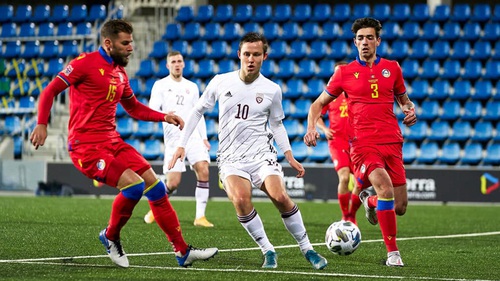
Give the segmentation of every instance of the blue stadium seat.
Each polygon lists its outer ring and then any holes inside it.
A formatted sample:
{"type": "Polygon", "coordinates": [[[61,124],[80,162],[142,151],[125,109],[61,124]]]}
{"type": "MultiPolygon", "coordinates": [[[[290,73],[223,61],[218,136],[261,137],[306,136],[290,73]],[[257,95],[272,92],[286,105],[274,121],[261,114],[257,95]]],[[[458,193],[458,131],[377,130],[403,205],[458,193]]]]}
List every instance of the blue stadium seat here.
{"type": "Polygon", "coordinates": [[[464,142],[468,140],[471,137],[472,133],[472,128],[471,124],[467,121],[455,121],[452,126],[452,131],[449,137],[449,140],[453,141],[464,142]]]}
{"type": "Polygon", "coordinates": [[[193,74],[197,78],[207,79],[211,79],[212,77],[215,73],[215,64],[214,60],[208,59],[203,59],[199,61],[198,62],[198,71],[193,74]]]}
{"type": "Polygon", "coordinates": [[[282,105],[284,113],[286,118],[290,116],[291,116],[292,110],[292,101],[289,99],[284,98],[282,101],[282,105]]]}
{"type": "Polygon", "coordinates": [[[471,140],[483,143],[490,141],[493,137],[493,126],[491,122],[487,121],[478,121],[474,126],[474,131],[472,135],[471,140]]]}
{"type": "Polygon", "coordinates": [[[135,95],[141,95],[143,91],[142,88],[142,84],[141,79],[137,78],[130,78],[129,81],[130,86],[135,95]]]}
{"type": "Polygon", "coordinates": [[[181,35],[180,39],[190,41],[198,39],[200,37],[201,27],[200,23],[198,22],[189,22],[184,26],[184,30],[182,35],[181,35]]]}
{"type": "Polygon", "coordinates": [[[279,40],[275,40],[270,43],[270,49],[268,52],[268,58],[271,59],[281,59],[287,55],[287,45],[285,41],[279,40]]]}
{"type": "Polygon", "coordinates": [[[165,58],[163,59],[161,59],[158,63],[158,68],[156,72],[155,71],[155,76],[159,78],[162,78],[168,76],[170,72],[166,65],[167,63],[167,59],[165,58]]]}
{"type": "Polygon", "coordinates": [[[51,10],[49,5],[45,4],[39,4],[36,6],[35,7],[33,15],[30,20],[33,22],[38,23],[46,22],[49,20],[50,12],[51,10]]]}
{"type": "Polygon", "coordinates": [[[289,139],[293,139],[299,137],[301,137],[304,133],[304,129],[298,119],[294,119],[288,118],[290,119],[285,119],[283,122],[283,124],[287,132],[289,139]]]}
{"type": "Polygon", "coordinates": [[[87,19],[85,20],[92,22],[103,22],[106,18],[107,14],[107,10],[105,5],[101,4],[94,4],[90,6],[90,8],[87,19]]]}
{"type": "Polygon", "coordinates": [[[341,29],[341,34],[337,37],[340,39],[344,40],[349,43],[353,43],[352,42],[354,36],[351,30],[352,24],[351,22],[346,22],[342,24],[341,29]]]}
{"type": "Polygon", "coordinates": [[[499,22],[500,20],[500,4],[495,4],[493,8],[493,14],[491,20],[494,22],[499,22]]]}
{"type": "Polygon", "coordinates": [[[323,79],[328,79],[332,76],[334,72],[334,68],[335,64],[334,61],[325,59],[321,60],[320,60],[318,67],[319,71],[317,74],[317,77],[323,79]]]}
{"type": "Polygon", "coordinates": [[[479,39],[480,38],[481,28],[480,24],[477,22],[468,22],[463,26],[462,31],[463,33],[461,37],[462,40],[475,41],[479,39]]]}
{"type": "Polygon", "coordinates": [[[392,44],[391,48],[392,50],[390,55],[389,56],[390,59],[397,60],[403,60],[408,56],[410,48],[408,41],[404,40],[398,40],[400,39],[393,41],[392,44]]]}
{"type": "Polygon", "coordinates": [[[280,23],[288,21],[292,16],[292,9],[290,5],[288,4],[277,4],[275,7],[273,19],[276,22],[280,23]]]}
{"type": "Polygon", "coordinates": [[[182,33],[181,29],[181,25],[178,23],[168,23],[165,28],[165,32],[161,39],[167,40],[178,40],[180,37],[182,33]]]}
{"type": "Polygon", "coordinates": [[[400,38],[406,40],[413,41],[419,38],[420,38],[420,26],[418,22],[413,21],[409,21],[404,23],[403,24],[402,29],[402,33],[400,37],[400,38]]]}
{"type": "Polygon", "coordinates": [[[458,60],[448,59],[443,64],[443,71],[440,78],[454,80],[458,78],[460,76],[461,66],[459,61],[458,60]]]}
{"type": "Polygon", "coordinates": [[[186,23],[191,22],[194,18],[194,11],[193,6],[181,6],[177,12],[177,14],[175,18],[176,21],[182,23],[186,23]]]}
{"type": "Polygon", "coordinates": [[[500,119],[500,102],[498,101],[494,101],[492,102],[488,102],[486,105],[486,109],[485,113],[482,120],[497,121],[500,119]]]}
{"type": "Polygon", "coordinates": [[[236,7],[235,16],[233,20],[234,21],[238,23],[243,23],[249,21],[252,17],[253,13],[253,9],[251,5],[247,4],[238,4],[236,7]]]}
{"type": "Polygon", "coordinates": [[[223,31],[219,38],[222,40],[231,41],[236,40],[240,38],[241,27],[240,24],[233,22],[229,22],[225,23],[222,29],[223,31]]]}
{"type": "Polygon", "coordinates": [[[483,150],[480,143],[475,142],[469,142],[471,143],[467,143],[464,147],[463,155],[461,159],[461,164],[466,165],[476,165],[480,163],[482,159],[482,154],[483,150]]]}
{"type": "Polygon", "coordinates": [[[144,141],[144,149],[141,153],[146,159],[147,160],[156,160],[162,156],[164,152],[162,148],[162,142],[157,139],[148,139],[144,141]]]}
{"type": "Polygon", "coordinates": [[[313,78],[308,80],[306,90],[304,94],[304,97],[314,100],[315,99],[324,91],[326,85],[324,80],[322,79],[313,78]]]}
{"type": "Polygon", "coordinates": [[[483,4],[477,3],[473,5],[473,9],[472,14],[470,18],[473,21],[483,23],[487,21],[491,18],[492,14],[491,8],[489,4],[483,4]]]}
{"type": "Polygon", "coordinates": [[[309,149],[302,140],[298,140],[296,141],[292,141],[291,144],[291,148],[295,157],[297,161],[301,162],[305,161],[308,156],[309,156],[309,152],[308,151],[309,149]]]}
{"type": "Polygon", "coordinates": [[[403,154],[403,158],[404,164],[412,164],[415,160],[417,157],[417,146],[415,142],[404,142],[403,144],[403,148],[402,152],[403,154]]]}
{"type": "Polygon", "coordinates": [[[205,120],[206,124],[207,134],[207,138],[210,139],[217,136],[218,132],[217,125],[218,127],[217,121],[216,123],[215,119],[210,119],[208,118],[205,120]]]}
{"type": "Polygon", "coordinates": [[[450,55],[451,49],[449,42],[444,40],[437,40],[432,44],[432,48],[429,49],[433,51],[429,54],[429,58],[438,60],[442,60],[446,59],[450,55]]]}
{"type": "Polygon", "coordinates": [[[153,43],[152,49],[148,56],[148,58],[153,59],[162,59],[166,57],[168,53],[168,47],[167,42],[163,40],[160,40],[153,43]]]}
{"type": "Polygon", "coordinates": [[[285,58],[279,62],[279,71],[275,73],[275,76],[278,78],[287,79],[295,75],[295,63],[293,60],[287,59],[285,58]]]}
{"type": "Polygon", "coordinates": [[[39,56],[40,52],[40,43],[37,39],[36,41],[31,41],[25,42],[23,51],[21,52],[20,57],[20,58],[29,59],[35,58],[39,56]]]}
{"type": "Polygon", "coordinates": [[[13,89],[11,89],[12,92],[14,97],[19,97],[28,93],[30,88],[30,82],[27,80],[26,80],[21,83],[16,81],[15,82],[16,84],[13,89]]]}
{"type": "Polygon", "coordinates": [[[57,27],[57,36],[72,36],[73,34],[73,24],[70,22],[66,22],[62,23],[59,23],[57,27]]]}
{"type": "MultiPolygon", "coordinates": [[[[315,4],[313,10],[313,16],[311,17],[311,21],[322,22],[328,21],[329,19],[333,17],[334,18],[340,22],[347,20],[349,17],[350,12],[350,8],[348,4],[349,11],[345,13],[343,12],[337,14],[334,10],[332,15],[332,7],[328,4],[320,3],[322,4],[315,4]]],[[[336,5],[343,5],[341,4],[335,4],[335,9],[337,9],[336,5]]]]}
{"type": "Polygon", "coordinates": [[[409,59],[407,59],[403,61],[401,66],[403,73],[403,77],[404,75],[405,79],[413,79],[417,77],[419,73],[419,64],[417,60],[409,59]]]}
{"type": "Polygon", "coordinates": [[[19,116],[13,115],[9,115],[5,117],[4,129],[7,134],[12,136],[21,134],[21,121],[19,116]]]}
{"type": "Polygon", "coordinates": [[[413,100],[422,100],[426,98],[429,94],[430,90],[430,86],[429,83],[427,79],[414,79],[411,85],[411,90],[409,93],[410,98],[413,100]]]}
{"type": "Polygon", "coordinates": [[[35,24],[32,22],[26,22],[21,24],[20,29],[18,36],[21,37],[34,37],[36,32],[35,28],[35,24]]]}
{"type": "Polygon", "coordinates": [[[430,18],[430,10],[429,5],[426,4],[428,3],[416,3],[413,7],[413,9],[410,18],[411,20],[416,21],[420,23],[428,21],[430,18]]]}
{"type": "Polygon", "coordinates": [[[268,4],[258,4],[255,9],[255,13],[253,18],[253,22],[254,21],[258,23],[261,23],[269,21],[272,17],[272,6],[268,4]]]}
{"type": "Polygon", "coordinates": [[[91,35],[92,33],[92,24],[89,22],[79,22],[76,26],[76,30],[75,34],[78,35],[91,35]]]}
{"type": "Polygon", "coordinates": [[[189,57],[196,60],[201,59],[205,57],[208,51],[208,43],[205,41],[201,40],[197,40],[197,41],[192,42],[191,46],[191,50],[189,54],[189,57]]]}
{"type": "Polygon", "coordinates": [[[362,18],[371,16],[371,9],[369,4],[363,3],[354,3],[353,6],[351,13],[351,17],[350,19],[354,21],[355,20],[359,18],[362,18]]]}
{"type": "Polygon", "coordinates": [[[454,21],[462,23],[468,21],[471,17],[471,9],[469,4],[462,3],[458,3],[453,6],[453,12],[451,18],[454,21]]]}
{"type": "Polygon", "coordinates": [[[427,133],[429,128],[426,122],[418,122],[414,125],[406,129],[407,133],[405,133],[405,137],[407,140],[420,142],[424,140],[427,136],[427,133]]]}
{"type": "Polygon", "coordinates": [[[424,142],[420,147],[420,154],[418,158],[417,157],[417,162],[420,164],[434,164],[437,160],[438,158],[439,148],[436,142],[424,142]]]}
{"type": "Polygon", "coordinates": [[[216,7],[215,15],[213,19],[216,22],[220,23],[224,23],[230,21],[233,17],[233,6],[229,4],[221,4],[216,7]]]}
{"type": "Polygon", "coordinates": [[[14,9],[12,5],[7,5],[3,4],[5,5],[0,5],[0,24],[4,25],[2,24],[6,23],[11,22],[13,17],[14,17],[14,9]]]}
{"type": "Polygon", "coordinates": [[[302,119],[308,118],[307,117],[309,110],[310,107],[312,103],[311,100],[307,99],[300,99],[296,101],[295,100],[294,109],[292,113],[291,112],[291,117],[302,119]]]}
{"type": "Polygon", "coordinates": [[[485,79],[489,79],[496,80],[500,78],[500,61],[494,60],[489,60],[486,62],[485,69],[485,70],[483,78],[485,79]]]}
{"type": "Polygon", "coordinates": [[[330,49],[332,50],[327,56],[327,58],[332,59],[337,61],[342,60],[346,58],[349,52],[349,48],[347,43],[343,40],[336,40],[331,43],[330,49]]]}
{"type": "Polygon", "coordinates": [[[290,45],[290,51],[287,57],[293,59],[302,59],[306,57],[307,55],[307,49],[308,47],[306,42],[304,41],[292,41],[290,45]]]}
{"type": "Polygon", "coordinates": [[[397,3],[393,5],[392,14],[391,20],[393,20],[397,22],[405,22],[409,20],[411,15],[411,8],[409,4],[403,3],[397,3]]]}
{"type": "Polygon", "coordinates": [[[218,140],[210,140],[210,148],[209,152],[210,158],[212,161],[216,161],[217,157],[217,152],[219,144],[218,140]]]}
{"type": "Polygon", "coordinates": [[[373,5],[373,17],[377,19],[381,22],[384,23],[388,20],[390,19],[391,13],[391,7],[389,4],[385,3],[378,3],[373,5]]]}
{"type": "Polygon", "coordinates": [[[23,96],[19,98],[19,108],[20,108],[24,110],[28,110],[35,111],[35,98],[32,96],[23,96]]]}
{"type": "Polygon", "coordinates": [[[474,87],[474,92],[471,97],[473,100],[477,100],[484,101],[490,99],[493,95],[493,85],[490,80],[479,80],[475,82],[474,87]]]}
{"type": "Polygon", "coordinates": [[[153,122],[148,121],[138,120],[137,125],[132,134],[135,138],[143,139],[148,138],[154,135],[155,126],[155,123],[153,122]]]}
{"type": "MultiPolygon", "coordinates": [[[[333,22],[327,21],[329,22],[325,22],[322,26],[322,30],[321,34],[318,34],[318,30],[312,30],[312,32],[316,32],[316,34],[315,38],[309,38],[312,37],[311,34],[307,35],[309,37],[306,39],[314,39],[318,36],[320,40],[329,41],[334,40],[338,38],[340,33],[340,28],[337,22],[333,22]]],[[[316,27],[313,26],[309,27],[311,28],[311,29],[316,27]]],[[[306,35],[304,34],[301,36],[303,37],[306,35]]],[[[351,36],[352,37],[352,33],[349,33],[351,36]]]]}
{"type": "Polygon", "coordinates": [[[145,78],[149,77],[154,76],[155,70],[156,69],[154,60],[149,59],[145,59],[140,62],[139,69],[135,74],[135,76],[145,78]]]}
{"type": "Polygon", "coordinates": [[[486,155],[483,160],[483,164],[488,165],[499,165],[500,163],[500,143],[490,143],[486,148],[486,155]]]}
{"type": "Polygon", "coordinates": [[[26,22],[30,20],[32,16],[32,9],[31,5],[22,4],[16,6],[15,13],[12,19],[13,22],[20,23],[26,22]]]}
{"type": "Polygon", "coordinates": [[[59,52],[59,56],[63,58],[72,57],[76,57],[78,56],[80,52],[78,48],[78,42],[75,40],[65,40],[62,45],[62,49],[60,53],[59,52]]]}
{"type": "Polygon", "coordinates": [[[440,117],[440,119],[445,120],[455,120],[459,118],[460,116],[460,112],[461,108],[460,103],[456,100],[448,100],[443,103],[442,108],[442,113],[440,117]]]}
{"type": "Polygon", "coordinates": [[[307,4],[298,4],[296,5],[295,5],[293,13],[291,20],[300,23],[308,21],[311,17],[312,13],[312,10],[311,5],[307,4]]]}
{"type": "Polygon", "coordinates": [[[322,59],[326,57],[328,53],[328,47],[327,43],[323,40],[316,40],[310,43],[310,52],[308,56],[311,59],[317,60],[322,59]]]}
{"type": "Polygon", "coordinates": [[[212,109],[212,110],[206,112],[205,115],[206,116],[208,116],[210,118],[217,118],[219,117],[218,113],[219,115],[218,108],[218,103],[217,101],[215,105],[212,109]]]}
{"type": "Polygon", "coordinates": [[[418,115],[419,119],[426,120],[430,120],[430,121],[434,120],[438,117],[439,113],[440,106],[437,100],[427,100],[423,101],[419,109],[419,113],[418,115]]]}
{"type": "Polygon", "coordinates": [[[243,25],[243,27],[244,33],[253,32],[260,32],[260,27],[259,23],[255,22],[248,22],[243,25]]]}
{"type": "Polygon", "coordinates": [[[44,78],[40,80],[42,82],[38,85],[36,82],[32,88],[31,87],[28,93],[29,95],[34,97],[38,97],[42,91],[44,89],[48,86],[49,80],[45,78],[44,78]]]}
{"type": "Polygon", "coordinates": [[[483,36],[482,38],[483,40],[487,40],[491,42],[495,42],[499,40],[500,36],[500,24],[495,22],[489,22],[485,24],[483,30],[483,36]]]}
{"type": "Polygon", "coordinates": [[[482,111],[482,106],[480,102],[478,101],[467,101],[464,106],[464,110],[463,114],[461,118],[463,120],[469,120],[473,121],[477,120],[481,117],[482,111]]]}
{"type": "Polygon", "coordinates": [[[430,52],[430,46],[428,41],[424,40],[417,40],[413,42],[412,47],[412,53],[410,54],[410,58],[420,60],[427,58],[430,52]]]}
{"type": "Polygon", "coordinates": [[[286,87],[283,92],[283,94],[284,98],[289,99],[296,99],[303,95],[304,89],[304,83],[302,79],[294,78],[290,78],[286,83],[286,87]]]}
{"type": "Polygon", "coordinates": [[[41,37],[50,36],[54,36],[55,34],[54,24],[50,22],[44,22],[39,24],[38,32],[38,36],[41,37]]]}
{"type": "Polygon", "coordinates": [[[44,74],[44,64],[42,60],[38,60],[38,62],[32,60],[30,63],[28,63],[23,74],[30,78],[39,77],[43,76],[44,74]]]}
{"type": "Polygon", "coordinates": [[[422,28],[422,34],[420,38],[423,40],[433,41],[439,38],[440,36],[440,27],[438,23],[430,21],[425,23],[424,24],[422,28]]]}
{"type": "Polygon", "coordinates": [[[43,45],[43,50],[40,54],[40,57],[46,59],[48,59],[56,57],[60,55],[59,52],[59,43],[56,39],[55,41],[45,41],[45,43],[43,45]]]}
{"type": "Polygon", "coordinates": [[[500,141],[500,122],[497,122],[497,124],[495,128],[495,131],[493,135],[493,141],[498,142],[500,141]]]}
{"type": "Polygon", "coordinates": [[[430,132],[427,138],[427,139],[431,141],[444,142],[449,137],[451,129],[450,125],[445,121],[434,121],[431,123],[430,132]]]}
{"type": "Polygon", "coordinates": [[[452,99],[461,100],[465,100],[469,98],[471,95],[472,90],[472,86],[469,80],[458,80],[453,83],[454,92],[450,95],[451,100],[452,99]]]}
{"type": "Polygon", "coordinates": [[[59,5],[54,5],[52,11],[52,15],[49,17],[49,21],[54,23],[56,24],[61,23],[66,21],[69,15],[69,9],[68,5],[62,4],[57,4],[59,5]]]}
{"type": "Polygon", "coordinates": [[[15,58],[19,57],[19,56],[21,52],[21,43],[18,39],[17,41],[10,41],[6,43],[6,46],[2,54],[2,56],[4,59],[8,59],[15,58]]]}
{"type": "Polygon", "coordinates": [[[237,66],[234,60],[228,59],[223,59],[218,62],[218,65],[219,69],[218,73],[222,73],[231,72],[237,69],[237,66]]]}
{"type": "Polygon", "coordinates": [[[447,98],[451,95],[451,86],[449,81],[447,80],[436,79],[432,84],[433,91],[429,94],[429,98],[437,100],[443,100],[447,98]]]}
{"type": "Polygon", "coordinates": [[[172,43],[172,47],[171,50],[174,51],[174,50],[179,52],[184,56],[188,55],[188,42],[183,40],[177,40],[172,43]]]}
{"type": "Polygon", "coordinates": [[[294,22],[286,22],[282,27],[282,33],[280,38],[283,40],[290,41],[297,39],[299,35],[299,28],[298,23],[294,22]]]}
{"type": "Polygon", "coordinates": [[[462,75],[462,79],[475,80],[481,77],[482,75],[482,65],[480,61],[476,60],[467,60],[464,65],[464,71],[462,75]]]}
{"type": "Polygon", "coordinates": [[[458,143],[454,142],[448,142],[450,143],[445,143],[442,148],[442,152],[438,159],[441,164],[453,165],[457,163],[460,159],[460,147],[458,143]]]}
{"type": "Polygon", "coordinates": [[[430,60],[426,60],[422,63],[422,67],[421,78],[429,79],[433,79],[437,78],[439,74],[440,66],[439,62],[437,60],[429,59],[430,60]]]}
{"type": "Polygon", "coordinates": [[[87,6],[83,4],[73,4],[72,8],[71,8],[69,16],[67,19],[67,21],[75,23],[79,23],[85,21],[88,16],[87,6]]]}
{"type": "Polygon", "coordinates": [[[391,41],[396,39],[399,38],[400,30],[401,30],[400,26],[397,22],[393,21],[389,21],[385,23],[384,30],[384,40],[388,40],[391,41]]]}
{"type": "Polygon", "coordinates": [[[211,45],[210,51],[208,52],[206,57],[210,59],[214,59],[217,60],[222,59],[226,56],[226,52],[229,48],[226,41],[216,40],[217,41],[213,41],[210,45],[211,45]]]}
{"type": "Polygon", "coordinates": [[[308,59],[303,59],[299,61],[298,66],[298,71],[295,76],[299,78],[306,79],[311,78],[315,76],[316,72],[317,65],[314,60],[308,59]]]}
{"type": "Polygon", "coordinates": [[[450,21],[445,23],[442,29],[443,33],[442,34],[441,39],[450,41],[454,41],[458,39],[460,36],[461,29],[459,23],[452,21],[450,21]]]}
{"type": "Polygon", "coordinates": [[[276,39],[277,39],[280,34],[280,27],[278,23],[273,21],[268,22],[264,23],[263,28],[263,33],[268,39],[268,40],[272,41],[276,39]]]}
{"type": "Polygon", "coordinates": [[[222,29],[220,24],[216,22],[209,22],[204,25],[204,31],[200,37],[200,39],[209,41],[218,40],[220,39],[221,32],[221,28],[222,29]]]}
{"type": "Polygon", "coordinates": [[[197,22],[202,23],[206,23],[212,20],[213,17],[214,19],[214,8],[212,5],[208,4],[204,5],[202,5],[198,6],[197,14],[195,15],[194,20],[197,22]]]}
{"type": "Polygon", "coordinates": [[[383,39],[377,49],[377,54],[381,56],[382,57],[387,57],[389,53],[389,45],[387,41],[384,40],[383,39]]]}
{"type": "Polygon", "coordinates": [[[264,61],[261,68],[261,72],[264,76],[269,78],[273,76],[277,73],[276,71],[277,67],[275,61],[270,59],[264,61]]]}
{"type": "Polygon", "coordinates": [[[133,123],[133,119],[129,117],[125,117],[121,118],[117,118],[116,124],[116,128],[118,132],[123,139],[126,139],[132,136],[134,128],[133,123]]]}
{"type": "Polygon", "coordinates": [[[309,161],[317,163],[322,163],[328,160],[331,156],[329,152],[329,149],[328,142],[323,140],[319,140],[321,141],[318,141],[316,147],[313,147],[312,150],[309,155],[308,160],[309,161]]]}
{"type": "Polygon", "coordinates": [[[17,35],[17,24],[12,22],[8,23],[6,23],[2,24],[2,30],[0,36],[0,37],[5,38],[12,37],[16,37],[17,35]]]}
{"type": "Polygon", "coordinates": [[[137,139],[132,138],[128,138],[124,140],[126,143],[130,145],[139,152],[142,151],[141,146],[141,141],[137,139]]]}

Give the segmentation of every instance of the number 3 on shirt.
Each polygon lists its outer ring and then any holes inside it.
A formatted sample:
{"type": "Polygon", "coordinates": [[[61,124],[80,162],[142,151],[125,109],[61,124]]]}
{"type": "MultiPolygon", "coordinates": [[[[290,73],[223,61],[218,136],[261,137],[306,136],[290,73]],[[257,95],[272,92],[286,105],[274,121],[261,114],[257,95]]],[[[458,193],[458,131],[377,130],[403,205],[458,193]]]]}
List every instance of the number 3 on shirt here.
{"type": "Polygon", "coordinates": [[[379,97],[378,88],[378,84],[370,84],[370,89],[371,87],[372,91],[371,97],[373,98],[377,98],[379,97]]]}

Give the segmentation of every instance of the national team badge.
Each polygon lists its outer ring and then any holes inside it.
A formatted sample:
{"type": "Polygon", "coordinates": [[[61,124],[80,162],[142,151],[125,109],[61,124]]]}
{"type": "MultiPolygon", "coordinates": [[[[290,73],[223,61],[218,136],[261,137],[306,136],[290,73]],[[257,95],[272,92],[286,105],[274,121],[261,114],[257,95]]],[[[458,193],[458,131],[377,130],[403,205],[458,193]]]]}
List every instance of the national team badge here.
{"type": "Polygon", "coordinates": [[[96,165],[98,170],[104,170],[104,169],[106,165],[105,161],[102,159],[100,159],[97,163],[96,165]]]}
{"type": "Polygon", "coordinates": [[[364,174],[366,170],[366,168],[365,164],[362,164],[361,169],[360,168],[361,173],[363,173],[364,174]]]}
{"type": "Polygon", "coordinates": [[[390,77],[391,74],[389,70],[387,69],[383,69],[382,72],[383,77],[387,78],[390,77]]]}
{"type": "Polygon", "coordinates": [[[262,103],[262,102],[264,98],[264,94],[262,93],[257,93],[256,96],[256,100],[258,104],[262,103]]]}
{"type": "Polygon", "coordinates": [[[73,71],[73,67],[70,65],[69,65],[65,68],[64,73],[66,76],[70,76],[68,75],[73,71]]]}

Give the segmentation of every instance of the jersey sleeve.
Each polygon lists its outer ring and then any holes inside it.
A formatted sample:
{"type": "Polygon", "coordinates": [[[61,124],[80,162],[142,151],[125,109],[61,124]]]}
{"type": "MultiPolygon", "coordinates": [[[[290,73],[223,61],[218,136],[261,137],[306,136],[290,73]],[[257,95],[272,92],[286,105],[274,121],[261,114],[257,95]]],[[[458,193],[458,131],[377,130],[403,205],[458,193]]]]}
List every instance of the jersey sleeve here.
{"type": "Polygon", "coordinates": [[[335,71],[328,82],[326,87],[325,90],[326,93],[336,98],[337,97],[341,95],[344,90],[342,88],[342,74],[344,66],[340,66],[337,71],[335,71]]]}
{"type": "Polygon", "coordinates": [[[61,71],[56,75],[63,80],[68,86],[76,84],[84,79],[86,75],[86,71],[88,68],[88,64],[93,63],[88,61],[88,58],[84,52],[81,55],[74,59],[70,61],[68,65],[61,71]]]}
{"type": "Polygon", "coordinates": [[[284,119],[285,117],[282,104],[282,93],[281,89],[278,85],[275,93],[276,94],[274,94],[270,110],[270,115],[269,117],[270,121],[280,121],[284,119]]]}
{"type": "Polygon", "coordinates": [[[162,111],[162,98],[160,88],[161,90],[161,86],[159,81],[156,81],[153,85],[149,102],[149,107],[153,109],[158,111],[162,111]]]}

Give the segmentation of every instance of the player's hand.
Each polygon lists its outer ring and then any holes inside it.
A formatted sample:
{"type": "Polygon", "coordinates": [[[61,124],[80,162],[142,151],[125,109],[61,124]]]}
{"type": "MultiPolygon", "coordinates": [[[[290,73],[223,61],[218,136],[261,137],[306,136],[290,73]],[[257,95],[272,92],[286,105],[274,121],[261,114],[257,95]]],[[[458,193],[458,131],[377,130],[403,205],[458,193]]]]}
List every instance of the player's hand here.
{"type": "Polygon", "coordinates": [[[403,120],[403,124],[404,124],[409,127],[413,126],[416,123],[417,119],[415,112],[415,108],[413,107],[407,109],[403,108],[403,112],[405,115],[404,119],[403,120]]]}
{"type": "Polygon", "coordinates": [[[169,160],[168,168],[169,170],[173,168],[178,159],[180,159],[182,162],[185,157],[185,149],[182,147],[178,147],[172,157],[170,161],[169,160]]]}
{"type": "Polygon", "coordinates": [[[316,146],[317,142],[317,141],[320,137],[320,135],[315,129],[313,130],[308,130],[306,134],[303,139],[304,139],[304,143],[308,146],[316,146]]]}
{"type": "Polygon", "coordinates": [[[332,140],[333,138],[334,133],[333,130],[332,130],[328,128],[329,129],[324,130],[325,136],[327,140],[332,140]]]}
{"type": "Polygon", "coordinates": [[[290,167],[294,168],[297,172],[296,178],[300,178],[304,177],[305,173],[305,170],[303,166],[294,158],[288,163],[292,166],[290,167]]]}
{"type": "Polygon", "coordinates": [[[184,121],[180,116],[176,115],[172,112],[169,112],[165,114],[164,118],[165,122],[178,126],[179,126],[179,129],[182,130],[184,126],[184,121]]]}
{"type": "Polygon", "coordinates": [[[47,137],[47,126],[43,124],[37,124],[30,136],[30,140],[31,142],[35,147],[35,149],[38,149],[39,146],[43,146],[47,137]]]}
{"type": "Polygon", "coordinates": [[[210,151],[211,146],[209,141],[207,140],[209,139],[204,139],[203,141],[208,151],[209,149],[210,151]]]}

